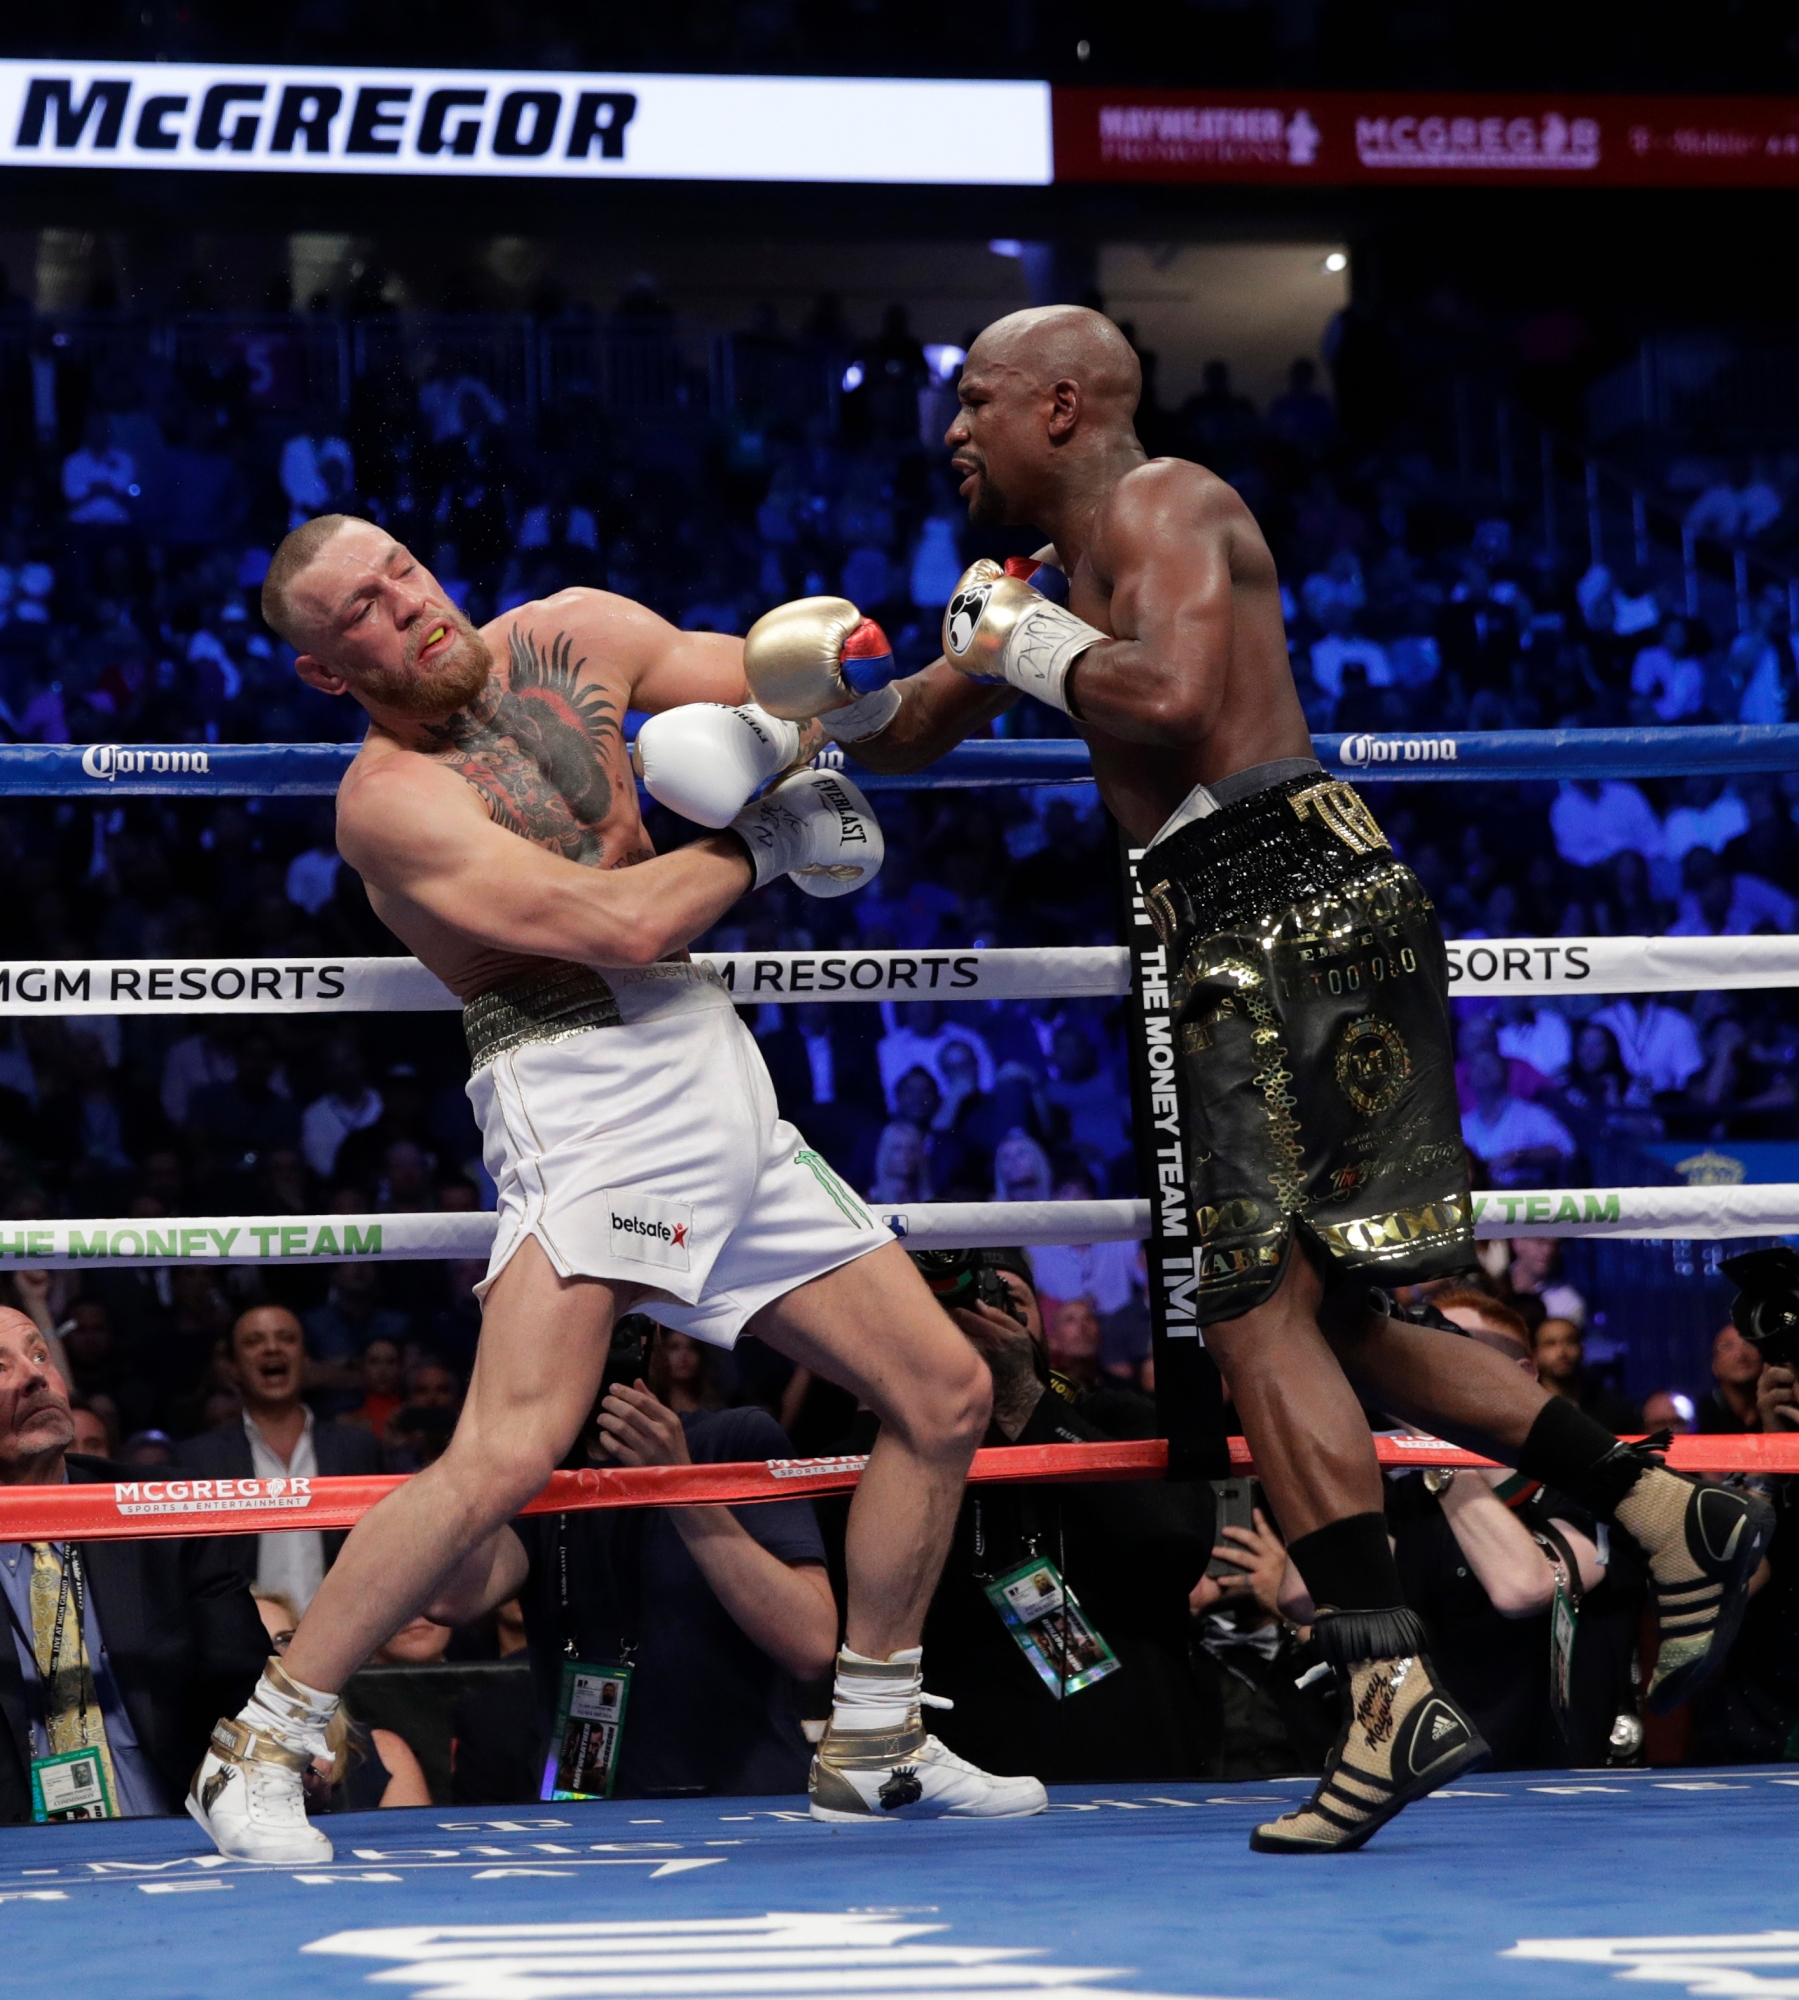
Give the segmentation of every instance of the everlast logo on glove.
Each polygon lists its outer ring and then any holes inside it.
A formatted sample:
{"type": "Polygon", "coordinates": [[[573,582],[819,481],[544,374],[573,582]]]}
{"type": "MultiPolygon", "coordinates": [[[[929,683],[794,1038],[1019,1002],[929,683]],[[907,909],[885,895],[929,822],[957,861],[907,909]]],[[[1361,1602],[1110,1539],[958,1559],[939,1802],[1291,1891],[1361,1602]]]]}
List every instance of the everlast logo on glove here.
{"type": "Polygon", "coordinates": [[[609,1215],[611,1252],[614,1256],[684,1272],[690,1269],[690,1245],[693,1211],[689,1204],[646,1199],[623,1192],[608,1192],[597,1195],[609,1215]]]}
{"type": "Polygon", "coordinates": [[[866,822],[839,784],[827,782],[816,786],[817,794],[835,809],[839,819],[842,839],[845,844],[867,844],[868,837],[866,822]]]}

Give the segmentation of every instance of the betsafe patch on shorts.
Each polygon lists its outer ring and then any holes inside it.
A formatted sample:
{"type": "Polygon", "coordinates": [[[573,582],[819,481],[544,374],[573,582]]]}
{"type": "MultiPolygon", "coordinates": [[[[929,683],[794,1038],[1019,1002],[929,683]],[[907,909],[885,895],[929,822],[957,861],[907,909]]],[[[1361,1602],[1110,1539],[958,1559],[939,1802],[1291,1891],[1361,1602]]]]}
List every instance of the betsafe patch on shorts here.
{"type": "Polygon", "coordinates": [[[693,1214],[692,1205],[646,1197],[626,1191],[600,1191],[595,1198],[609,1218],[611,1252],[616,1257],[683,1272],[689,1271],[693,1214]]]}

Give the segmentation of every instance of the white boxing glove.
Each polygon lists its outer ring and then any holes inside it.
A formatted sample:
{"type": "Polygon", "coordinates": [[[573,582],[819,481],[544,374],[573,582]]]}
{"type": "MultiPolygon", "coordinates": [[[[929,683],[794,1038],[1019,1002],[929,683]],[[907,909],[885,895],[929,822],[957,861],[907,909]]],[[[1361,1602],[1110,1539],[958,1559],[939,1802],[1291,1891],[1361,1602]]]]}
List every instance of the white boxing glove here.
{"type": "Polygon", "coordinates": [[[723,829],[764,784],[800,759],[801,731],[797,723],[772,716],[752,702],[737,707],[693,702],[651,716],[640,726],[632,760],[652,798],[688,820],[713,829],[723,829]]]}
{"type": "Polygon", "coordinates": [[[729,826],[746,844],[755,872],[754,887],[763,888],[778,875],[787,874],[804,893],[823,898],[848,894],[873,879],[884,861],[884,841],[879,823],[859,789],[838,771],[808,770],[794,774],[736,816],[729,826]]]}

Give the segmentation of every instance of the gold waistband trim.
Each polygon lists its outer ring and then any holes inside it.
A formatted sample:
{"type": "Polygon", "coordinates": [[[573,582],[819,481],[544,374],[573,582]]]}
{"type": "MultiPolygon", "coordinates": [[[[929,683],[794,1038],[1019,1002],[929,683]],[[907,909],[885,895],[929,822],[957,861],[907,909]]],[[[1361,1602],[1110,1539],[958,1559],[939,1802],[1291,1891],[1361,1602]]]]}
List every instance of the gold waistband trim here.
{"type": "Polygon", "coordinates": [[[463,1009],[463,1025],[473,1068],[480,1069],[501,1055],[526,1044],[555,1042],[597,1028],[623,1024],[618,999],[604,976],[591,968],[557,961],[523,978],[469,999],[463,1009]]]}

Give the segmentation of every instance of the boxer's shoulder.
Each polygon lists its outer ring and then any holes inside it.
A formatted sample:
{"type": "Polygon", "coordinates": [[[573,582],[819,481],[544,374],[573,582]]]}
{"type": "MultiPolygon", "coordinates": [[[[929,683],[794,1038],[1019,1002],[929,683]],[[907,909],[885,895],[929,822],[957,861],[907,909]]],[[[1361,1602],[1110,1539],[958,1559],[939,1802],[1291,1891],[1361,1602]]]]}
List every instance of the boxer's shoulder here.
{"type": "Polygon", "coordinates": [[[1240,581],[1266,559],[1266,547],[1251,511],[1229,483],[1201,465],[1178,458],[1151,459],[1124,474],[1110,489],[1095,520],[1087,560],[1095,576],[1115,587],[1134,573],[1174,566],[1196,580],[1209,573],[1220,558],[1232,579],[1240,581]]]}
{"type": "Polygon", "coordinates": [[[443,825],[443,814],[482,810],[479,802],[453,770],[436,756],[405,746],[380,731],[371,730],[340,784],[336,805],[337,845],[350,864],[366,874],[377,852],[392,846],[396,836],[443,825]]]}
{"type": "Polygon", "coordinates": [[[1102,511],[1110,525],[1152,525],[1164,529],[1172,520],[1197,526],[1224,525],[1253,518],[1241,496],[1226,480],[1197,462],[1169,457],[1149,459],[1123,475],[1111,489],[1102,511]]]}
{"type": "Polygon", "coordinates": [[[670,630],[665,620],[638,601],[607,590],[577,585],[511,608],[484,625],[480,631],[496,658],[506,658],[524,644],[539,652],[551,652],[561,643],[591,661],[630,667],[662,646],[670,630]]]}

